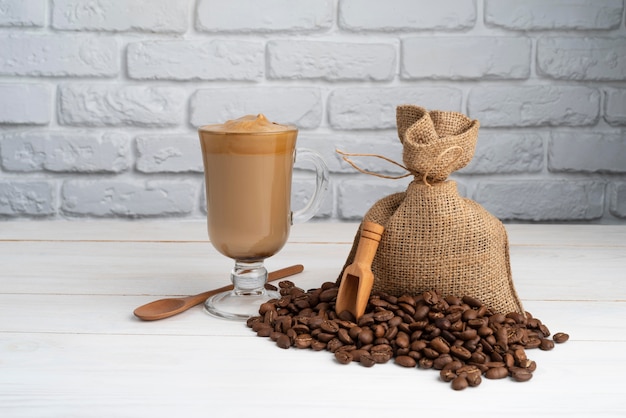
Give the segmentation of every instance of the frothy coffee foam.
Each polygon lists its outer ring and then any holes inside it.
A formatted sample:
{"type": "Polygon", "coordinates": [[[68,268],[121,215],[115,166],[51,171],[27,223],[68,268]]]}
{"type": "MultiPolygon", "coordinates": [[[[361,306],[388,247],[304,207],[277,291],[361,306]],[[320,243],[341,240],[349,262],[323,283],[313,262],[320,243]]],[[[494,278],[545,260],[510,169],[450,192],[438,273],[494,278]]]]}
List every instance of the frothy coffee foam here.
{"type": "Polygon", "coordinates": [[[296,126],[284,125],[269,121],[262,113],[257,115],[247,115],[237,119],[229,120],[222,124],[215,124],[203,126],[202,129],[213,132],[236,133],[269,132],[283,132],[297,130],[296,126]]]}

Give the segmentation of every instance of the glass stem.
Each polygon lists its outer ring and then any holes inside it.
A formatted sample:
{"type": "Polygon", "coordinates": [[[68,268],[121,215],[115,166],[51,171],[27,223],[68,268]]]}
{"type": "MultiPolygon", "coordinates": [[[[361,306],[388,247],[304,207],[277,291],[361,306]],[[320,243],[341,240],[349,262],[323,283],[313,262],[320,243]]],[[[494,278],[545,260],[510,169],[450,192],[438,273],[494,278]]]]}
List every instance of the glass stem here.
{"type": "Polygon", "coordinates": [[[231,273],[231,278],[234,288],[233,292],[238,295],[261,295],[265,293],[265,285],[267,282],[268,272],[265,267],[263,260],[259,261],[251,262],[236,261],[235,265],[231,273]]]}

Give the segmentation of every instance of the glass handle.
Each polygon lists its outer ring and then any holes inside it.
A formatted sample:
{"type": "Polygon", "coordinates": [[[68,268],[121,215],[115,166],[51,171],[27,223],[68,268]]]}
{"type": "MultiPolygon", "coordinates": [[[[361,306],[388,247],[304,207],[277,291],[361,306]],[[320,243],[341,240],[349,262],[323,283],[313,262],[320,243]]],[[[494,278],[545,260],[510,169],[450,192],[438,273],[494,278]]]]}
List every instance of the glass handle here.
{"type": "Polygon", "coordinates": [[[329,171],[327,166],[322,157],[317,152],[310,149],[302,148],[296,149],[296,158],[299,162],[304,161],[308,161],[314,164],[316,175],[316,182],[314,194],[307,203],[305,207],[292,213],[292,223],[304,223],[313,217],[319,210],[327,191],[329,182],[329,171]]]}

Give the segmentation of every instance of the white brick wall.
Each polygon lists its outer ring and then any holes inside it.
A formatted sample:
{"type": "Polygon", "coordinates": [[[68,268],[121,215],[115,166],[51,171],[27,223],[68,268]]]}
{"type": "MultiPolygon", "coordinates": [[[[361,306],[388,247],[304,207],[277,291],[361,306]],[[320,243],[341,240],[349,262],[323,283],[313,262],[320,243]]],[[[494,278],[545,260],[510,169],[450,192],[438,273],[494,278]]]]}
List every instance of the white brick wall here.
{"type": "MultiPolygon", "coordinates": [[[[129,218],[151,217],[200,218],[205,216],[203,172],[196,127],[252,113],[265,113],[270,119],[300,126],[299,146],[315,149],[327,160],[333,182],[317,221],[358,220],[378,198],[405,189],[408,180],[386,180],[357,173],[334,150],[381,154],[401,162],[402,149],[395,131],[395,107],[408,102],[432,109],[462,111],[482,124],[473,162],[453,176],[462,194],[477,201],[506,221],[626,223],[626,0],[228,0],[99,0],[0,0],[0,219],[129,218]]],[[[313,177],[307,166],[297,165],[293,197],[294,208],[301,207],[310,195],[313,177]]],[[[402,174],[402,169],[377,158],[355,158],[364,169],[384,174],[402,174]]]]}

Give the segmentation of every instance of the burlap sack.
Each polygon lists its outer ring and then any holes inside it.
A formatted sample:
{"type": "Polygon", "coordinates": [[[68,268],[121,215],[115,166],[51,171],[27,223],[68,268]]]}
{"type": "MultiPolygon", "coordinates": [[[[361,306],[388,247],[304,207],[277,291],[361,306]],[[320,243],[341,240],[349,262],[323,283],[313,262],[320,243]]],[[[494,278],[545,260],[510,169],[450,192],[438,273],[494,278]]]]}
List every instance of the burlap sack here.
{"type": "MultiPolygon", "coordinates": [[[[524,311],[514,286],[510,266],[508,238],[503,224],[474,201],[459,196],[455,181],[445,181],[449,174],[465,166],[473,156],[480,123],[457,112],[427,111],[421,107],[406,105],[397,107],[397,125],[399,137],[403,145],[403,160],[405,167],[414,177],[406,191],[388,196],[376,202],[363,218],[382,225],[385,229],[372,265],[375,278],[373,291],[382,291],[398,296],[404,293],[417,294],[427,290],[439,290],[443,295],[472,296],[481,300],[494,311],[504,313],[524,311]]],[[[344,268],[352,262],[359,238],[358,232],[344,268]]]]}

